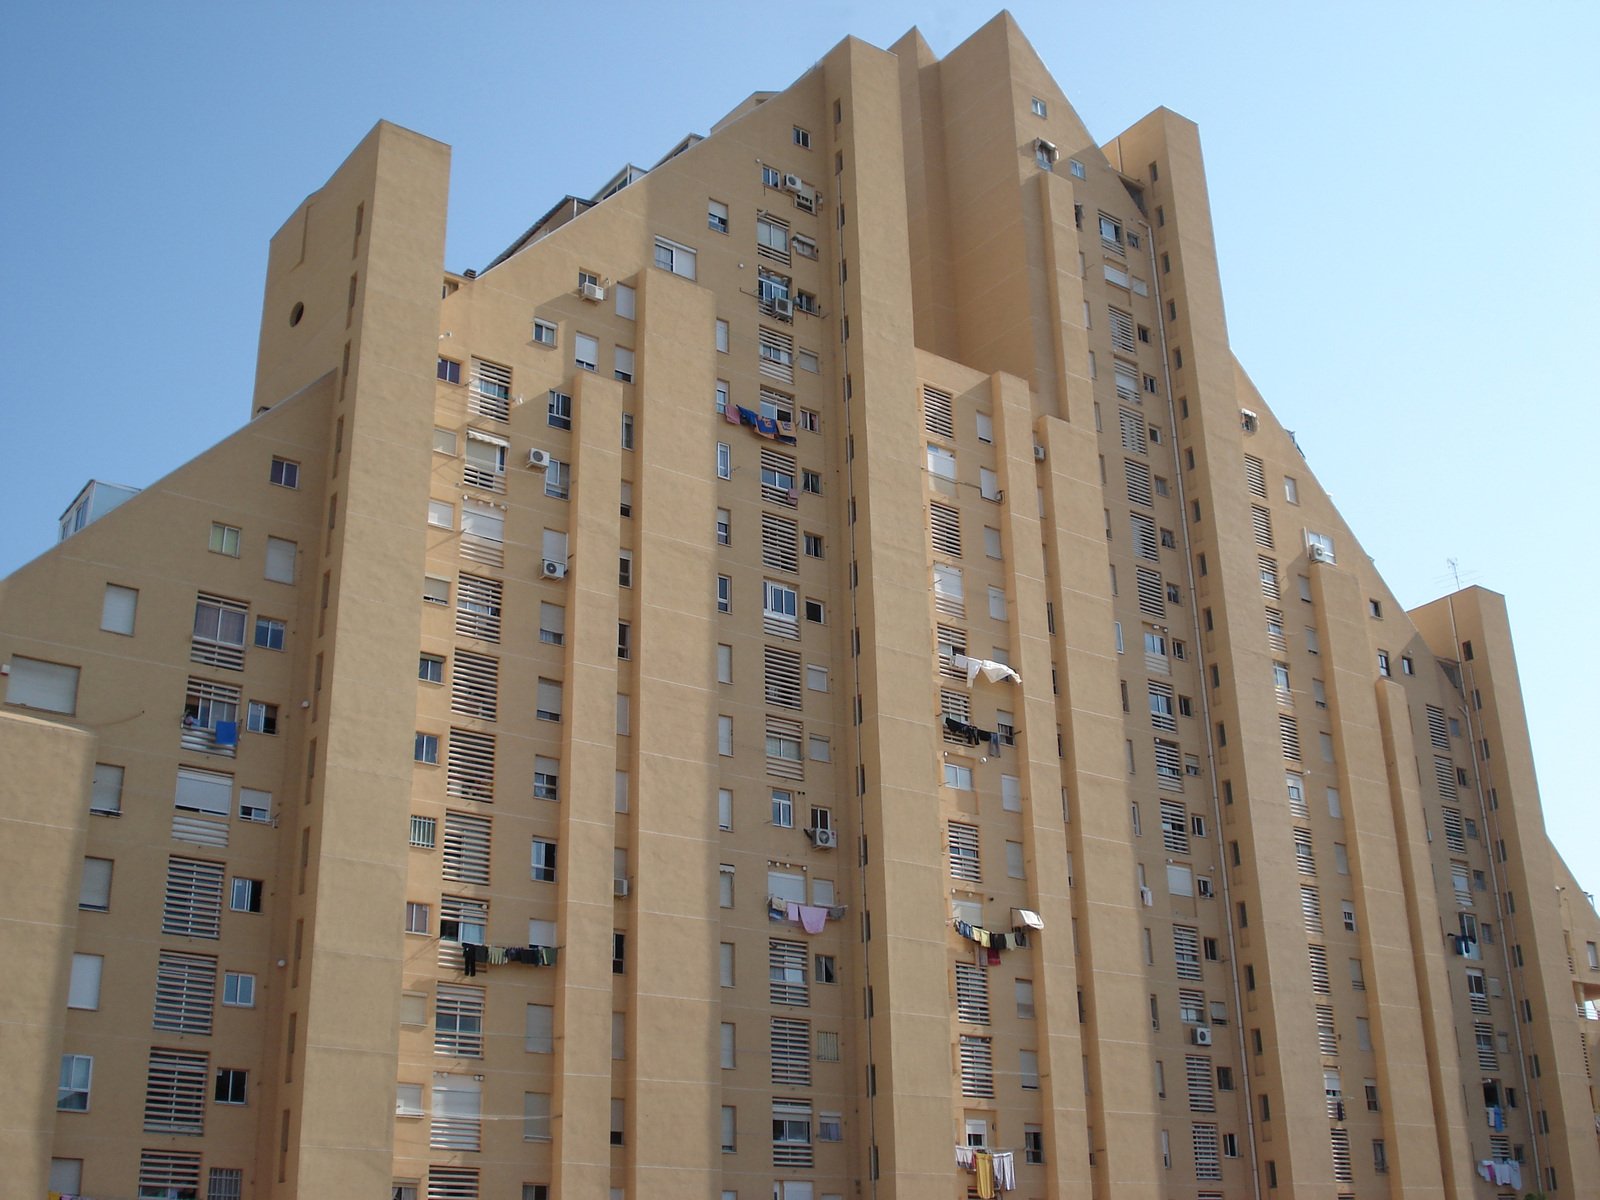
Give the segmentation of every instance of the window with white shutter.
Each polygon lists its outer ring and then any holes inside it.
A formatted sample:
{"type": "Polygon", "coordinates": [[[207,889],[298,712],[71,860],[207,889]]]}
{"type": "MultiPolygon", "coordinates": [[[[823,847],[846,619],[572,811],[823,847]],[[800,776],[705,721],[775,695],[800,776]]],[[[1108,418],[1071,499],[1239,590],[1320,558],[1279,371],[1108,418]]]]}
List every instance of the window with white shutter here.
{"type": "Polygon", "coordinates": [[[503,493],[505,489],[505,475],[509,445],[505,438],[468,427],[463,460],[462,482],[465,486],[496,493],[503,493]]]}
{"type": "Polygon", "coordinates": [[[936,563],[932,566],[934,602],[936,610],[946,615],[960,618],[965,616],[964,594],[962,573],[959,568],[936,563]]]}
{"type": "Polygon", "coordinates": [[[1282,753],[1286,759],[1298,761],[1302,758],[1300,737],[1296,718],[1289,714],[1279,713],[1278,720],[1282,753]]]}
{"type": "Polygon", "coordinates": [[[502,583],[497,580],[464,574],[459,576],[455,625],[457,634],[485,641],[498,642],[501,634],[502,583]]]}
{"type": "Polygon", "coordinates": [[[466,1058],[481,1058],[483,1054],[483,1024],[485,1000],[485,989],[440,983],[437,988],[435,1003],[435,1053],[466,1058]]]}
{"type": "Polygon", "coordinates": [[[214,939],[219,938],[224,871],[223,864],[171,856],[168,861],[168,872],[165,890],[161,931],[168,934],[214,939]]]}
{"type": "Polygon", "coordinates": [[[1313,991],[1321,995],[1331,995],[1330,981],[1328,973],[1326,946],[1312,944],[1308,946],[1308,959],[1313,991]]]}
{"type": "Polygon", "coordinates": [[[799,710],[802,705],[801,672],[801,661],[799,653],[766,645],[764,649],[764,693],[767,704],[799,710]]]}
{"type": "Polygon", "coordinates": [[[1212,1124],[1195,1123],[1192,1128],[1192,1142],[1196,1180],[1222,1180],[1218,1148],[1217,1126],[1212,1124]]]}
{"type": "Polygon", "coordinates": [[[807,972],[808,949],[805,943],[772,938],[769,942],[769,999],[771,1003],[796,1006],[809,1006],[809,995],[807,972]]]}
{"type": "Polygon", "coordinates": [[[1154,739],[1154,754],[1158,789],[1169,791],[1182,791],[1183,770],[1181,752],[1177,744],[1163,739],[1154,739]]]}
{"type": "Polygon", "coordinates": [[[446,791],[449,796],[484,802],[493,801],[495,766],[495,737],[490,734],[452,727],[449,740],[446,791]]]}
{"type": "Polygon", "coordinates": [[[931,502],[929,507],[931,544],[934,552],[959,559],[962,554],[960,511],[954,507],[936,502],[931,502]]]}
{"type": "Polygon", "coordinates": [[[1323,932],[1323,922],[1319,891],[1314,887],[1302,885],[1300,889],[1303,921],[1306,931],[1316,933],[1323,932]]]}
{"type": "Polygon", "coordinates": [[[197,1153],[183,1153],[160,1150],[141,1150],[137,1187],[140,1197],[178,1197],[192,1200],[198,1196],[201,1168],[201,1156],[197,1153]]]}
{"type": "Polygon", "coordinates": [[[980,883],[982,877],[979,853],[979,827],[957,822],[948,822],[948,855],[951,874],[954,878],[980,883]]]}
{"type": "Polygon", "coordinates": [[[1446,806],[1441,809],[1448,851],[1453,853],[1465,854],[1463,826],[1461,811],[1456,808],[1446,806]]]}
{"type": "Polygon", "coordinates": [[[511,396],[511,367],[474,358],[471,362],[471,382],[468,397],[468,410],[474,414],[508,422],[511,396]]]}
{"type": "Polygon", "coordinates": [[[955,976],[958,1019],[971,1024],[988,1025],[990,1021],[990,1008],[987,982],[988,970],[970,963],[956,962],[955,967],[955,976]]]}
{"type": "Polygon", "coordinates": [[[1263,556],[1258,556],[1258,573],[1264,597],[1268,600],[1275,602],[1281,600],[1281,585],[1278,572],[1278,564],[1271,558],[1263,556]]]}
{"type": "Polygon", "coordinates": [[[1455,768],[1451,760],[1441,756],[1435,756],[1433,761],[1436,781],[1441,797],[1445,800],[1452,801],[1457,798],[1457,778],[1455,768]]]}
{"type": "Polygon", "coordinates": [[[1316,871],[1311,831],[1298,828],[1292,831],[1296,865],[1300,874],[1315,875],[1316,871]]]}
{"type": "Polygon", "coordinates": [[[1325,1056],[1336,1056],[1338,1052],[1338,1039],[1335,1026],[1333,1008],[1328,1005],[1317,1005],[1315,1010],[1317,1038],[1320,1053],[1325,1056]]]}
{"type": "Polygon", "coordinates": [[[1145,506],[1152,506],[1153,500],[1150,469],[1147,464],[1131,460],[1124,460],[1127,494],[1129,502],[1145,506]]]}
{"type": "Polygon", "coordinates": [[[161,951],[158,961],[153,1029],[199,1035],[211,1035],[216,988],[217,961],[213,957],[161,951]]]}
{"type": "Polygon", "coordinates": [[[1251,455],[1245,455],[1245,471],[1248,489],[1251,495],[1265,499],[1267,494],[1263,461],[1251,455]]]}
{"type": "Polygon", "coordinates": [[[1113,361],[1113,374],[1115,391],[1119,400],[1136,401],[1140,400],[1139,383],[1139,373],[1136,365],[1118,359],[1113,361]]]}
{"type": "Polygon", "coordinates": [[[1189,1112],[1212,1112],[1216,1110],[1211,1059],[1207,1056],[1187,1055],[1184,1060],[1189,1112]]]}
{"type": "Polygon", "coordinates": [[[770,1022],[770,1082],[775,1086],[809,1088],[812,1082],[810,1043],[810,1022],[791,1018],[771,1017],[770,1022]]]}
{"type": "Polygon", "coordinates": [[[191,641],[190,661],[232,670],[243,670],[245,635],[249,603],[201,592],[197,595],[191,641]]]}
{"type": "Polygon", "coordinates": [[[994,1081],[991,1038],[961,1035],[959,1041],[959,1053],[962,1096],[993,1099],[994,1095],[994,1081]]]}
{"type": "Polygon", "coordinates": [[[1178,925],[1173,926],[1173,938],[1176,972],[1179,979],[1198,980],[1202,978],[1202,973],[1199,952],[1199,937],[1197,928],[1178,925]]]}
{"type": "Polygon", "coordinates": [[[924,384],[923,391],[923,405],[925,429],[928,434],[953,439],[955,435],[953,420],[953,397],[948,393],[924,384]]]}
{"type": "Polygon", "coordinates": [[[458,1151],[480,1151],[482,1138],[482,1085],[475,1077],[435,1071],[432,1084],[432,1113],[429,1142],[429,1148],[458,1151]]]}
{"type": "Polygon", "coordinates": [[[42,661],[14,654],[9,661],[9,672],[6,678],[6,703],[69,715],[75,714],[79,667],[42,661]]]}
{"type": "Polygon", "coordinates": [[[427,1200],[480,1200],[479,1171],[475,1168],[462,1167],[433,1164],[428,1169],[427,1200]]]}
{"type": "Polygon", "coordinates": [[[149,1054],[143,1120],[143,1131],[153,1133],[201,1135],[204,1131],[205,1095],[208,1073],[208,1054],[170,1049],[152,1048],[149,1054]]]}
{"type": "Polygon", "coordinates": [[[1137,352],[1137,346],[1134,320],[1130,314],[1113,307],[1108,309],[1109,327],[1112,344],[1115,349],[1132,355],[1137,352]]]}
{"type": "Polygon", "coordinates": [[[1155,522],[1150,517],[1133,511],[1130,515],[1130,525],[1135,556],[1148,561],[1159,561],[1159,552],[1155,522]]]}
{"type": "Polygon", "coordinates": [[[1188,855],[1190,849],[1188,824],[1185,805],[1181,802],[1166,800],[1161,800],[1160,805],[1160,816],[1164,849],[1172,853],[1188,855]]]}
{"type": "Polygon", "coordinates": [[[1270,511],[1264,507],[1257,505],[1251,505],[1251,522],[1254,539],[1259,546],[1268,549],[1274,549],[1272,525],[1270,511]]]}
{"type": "Polygon", "coordinates": [[[1159,619],[1166,616],[1166,606],[1165,590],[1160,572],[1143,567],[1136,567],[1136,587],[1138,608],[1142,614],[1159,619]]]}
{"type": "Polygon", "coordinates": [[[441,873],[444,879],[487,886],[490,882],[491,819],[486,816],[450,811],[445,814],[443,847],[441,857],[441,873]]]}

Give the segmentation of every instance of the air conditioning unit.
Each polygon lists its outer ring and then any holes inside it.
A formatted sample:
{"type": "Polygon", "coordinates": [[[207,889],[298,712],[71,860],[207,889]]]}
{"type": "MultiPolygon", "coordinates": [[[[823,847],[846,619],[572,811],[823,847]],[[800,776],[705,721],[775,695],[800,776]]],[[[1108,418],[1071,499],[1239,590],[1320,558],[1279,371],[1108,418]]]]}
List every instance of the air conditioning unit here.
{"type": "Polygon", "coordinates": [[[1201,1026],[1193,1028],[1192,1033],[1192,1040],[1194,1045],[1199,1046],[1212,1046],[1212,1030],[1207,1027],[1201,1026]]]}
{"type": "Polygon", "coordinates": [[[1046,452],[1043,446],[1036,444],[1033,447],[1033,456],[1036,462],[1043,462],[1046,458],[1046,452]]]}
{"type": "Polygon", "coordinates": [[[586,282],[580,286],[580,295],[584,300],[594,302],[603,302],[606,297],[606,289],[604,285],[586,282]]]}
{"type": "Polygon", "coordinates": [[[837,832],[830,828],[819,828],[808,831],[815,846],[820,849],[837,849],[838,839],[837,832]]]}
{"type": "Polygon", "coordinates": [[[1240,413],[1241,426],[1244,431],[1248,433],[1256,433],[1259,423],[1257,414],[1251,410],[1241,408],[1240,413]]]}
{"type": "Polygon", "coordinates": [[[1139,888],[1142,905],[1146,907],[1153,907],[1153,890],[1147,886],[1143,886],[1139,888]]]}
{"type": "Polygon", "coordinates": [[[531,448],[528,453],[527,466],[536,469],[544,469],[548,467],[551,461],[551,456],[548,451],[537,448],[531,448]]]}
{"type": "Polygon", "coordinates": [[[1319,543],[1311,543],[1308,547],[1308,553],[1311,561],[1329,563],[1334,562],[1334,555],[1329,548],[1319,543]]]}
{"type": "Polygon", "coordinates": [[[794,310],[793,301],[786,297],[775,297],[772,302],[774,315],[781,317],[792,317],[794,310]]]}
{"type": "Polygon", "coordinates": [[[784,174],[783,181],[784,190],[797,194],[805,191],[805,184],[802,178],[797,175],[789,174],[784,174]]]}
{"type": "Polygon", "coordinates": [[[551,579],[564,579],[568,569],[567,564],[556,560],[544,559],[542,563],[542,573],[544,578],[551,579]]]}
{"type": "Polygon", "coordinates": [[[631,889],[631,881],[627,878],[614,878],[614,897],[623,898],[629,896],[631,889]]]}

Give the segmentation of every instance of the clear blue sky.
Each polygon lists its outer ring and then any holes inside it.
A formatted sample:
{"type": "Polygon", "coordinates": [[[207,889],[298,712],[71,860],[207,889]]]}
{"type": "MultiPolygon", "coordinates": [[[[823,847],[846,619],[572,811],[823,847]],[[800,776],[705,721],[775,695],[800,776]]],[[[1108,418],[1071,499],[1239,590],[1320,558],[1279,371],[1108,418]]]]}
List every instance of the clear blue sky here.
{"type": "MultiPolygon", "coordinates": [[[[1416,605],[1451,589],[1447,558],[1458,559],[1462,578],[1508,595],[1549,827],[1586,888],[1600,888],[1600,796],[1584,756],[1595,718],[1571,698],[1574,627],[1600,600],[1588,476],[1597,471],[1594,367],[1583,355],[1600,331],[1600,223],[1582,215],[1600,193],[1600,86],[1595,83],[1600,7],[1591,3],[1202,4],[1020,0],[1011,9],[1093,133],[1104,141],[1159,104],[1197,120],[1202,130],[1231,335],[1237,353],[1405,605],[1416,605]]],[[[785,87],[846,34],[885,46],[915,25],[944,54],[994,12],[949,0],[749,4],[282,2],[269,4],[32,2],[7,14],[11,54],[0,80],[7,168],[0,176],[0,251],[9,279],[0,296],[0,342],[12,370],[0,393],[0,436],[7,449],[0,574],[50,546],[57,516],[88,477],[144,485],[234,430],[247,417],[267,237],[322,180],[380,117],[454,146],[448,266],[482,267],[563,193],[591,193],[627,160],[648,164],[689,131],[701,132],[751,91],[785,87]]]]}

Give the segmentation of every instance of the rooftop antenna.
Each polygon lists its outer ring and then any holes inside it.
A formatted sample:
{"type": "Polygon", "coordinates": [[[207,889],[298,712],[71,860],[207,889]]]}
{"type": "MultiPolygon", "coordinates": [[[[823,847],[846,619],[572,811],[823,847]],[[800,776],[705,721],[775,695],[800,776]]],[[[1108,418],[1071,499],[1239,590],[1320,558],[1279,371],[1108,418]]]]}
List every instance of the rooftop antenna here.
{"type": "Polygon", "coordinates": [[[1458,561],[1454,556],[1447,559],[1447,565],[1453,578],[1455,586],[1454,590],[1460,591],[1461,587],[1461,583],[1458,566],[1458,561]]]}

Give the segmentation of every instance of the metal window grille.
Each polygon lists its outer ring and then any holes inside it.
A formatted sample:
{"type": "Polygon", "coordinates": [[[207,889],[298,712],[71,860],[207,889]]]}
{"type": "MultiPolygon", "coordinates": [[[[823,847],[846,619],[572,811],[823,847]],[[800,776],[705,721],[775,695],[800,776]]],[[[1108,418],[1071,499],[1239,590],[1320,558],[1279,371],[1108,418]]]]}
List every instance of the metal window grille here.
{"type": "Polygon", "coordinates": [[[1326,948],[1321,945],[1308,945],[1308,959],[1313,991],[1321,995],[1331,995],[1330,981],[1328,973],[1326,948]]]}
{"type": "Polygon", "coordinates": [[[980,882],[982,877],[979,853],[979,827],[957,822],[948,822],[947,844],[950,870],[953,877],[972,882],[980,882]]]}
{"type": "Polygon", "coordinates": [[[1263,460],[1246,454],[1245,459],[1245,471],[1248,490],[1252,495],[1262,498],[1266,498],[1267,494],[1263,460]]]}
{"type": "Polygon", "coordinates": [[[198,593],[196,601],[191,646],[191,661],[220,668],[235,670],[243,670],[245,633],[249,603],[206,593],[198,593]]]}
{"type": "Polygon", "coordinates": [[[971,1024],[988,1025],[990,1021],[990,1010],[987,980],[987,969],[974,964],[957,962],[955,966],[955,975],[958,1019],[971,1024]]]}
{"type": "Polygon", "coordinates": [[[1148,561],[1159,561],[1159,552],[1155,522],[1150,517],[1133,511],[1130,515],[1130,525],[1135,556],[1148,561]]]}
{"type": "Polygon", "coordinates": [[[1159,619],[1164,618],[1166,614],[1165,591],[1160,572],[1139,566],[1136,570],[1136,588],[1138,608],[1142,614],[1159,619]]]}
{"type": "Polygon", "coordinates": [[[765,698],[768,704],[794,709],[802,707],[801,662],[799,653],[766,645],[764,649],[764,678],[765,698]]]}
{"type": "Polygon", "coordinates": [[[1282,753],[1286,759],[1298,761],[1302,758],[1300,737],[1296,718],[1288,714],[1278,714],[1278,720],[1282,753]]]}
{"type": "Polygon", "coordinates": [[[1254,539],[1258,545],[1269,550],[1274,548],[1271,514],[1266,508],[1258,505],[1251,505],[1251,522],[1254,539]]]}
{"type": "Polygon", "coordinates": [[[167,1049],[153,1048],[149,1054],[143,1124],[145,1132],[203,1135],[209,1058],[208,1054],[167,1049]]]}
{"type": "Polygon", "coordinates": [[[1185,1072],[1189,1112],[1212,1112],[1216,1110],[1212,1064],[1208,1056],[1188,1055],[1185,1059],[1185,1072]]]}
{"type": "Polygon", "coordinates": [[[961,526],[959,509],[932,501],[930,505],[930,528],[932,549],[937,553],[959,559],[962,554],[961,526]]]}
{"type": "Polygon", "coordinates": [[[468,397],[468,410],[474,414],[508,422],[511,396],[511,369],[507,366],[473,358],[472,362],[471,381],[468,397]]]}
{"type": "Polygon", "coordinates": [[[771,1017],[770,1022],[770,1081],[774,1086],[797,1087],[810,1087],[812,1080],[810,1045],[810,1022],[791,1018],[771,1017]]]}
{"type": "Polygon", "coordinates": [[[1153,503],[1150,469],[1147,464],[1131,460],[1125,460],[1126,489],[1129,502],[1150,507],[1153,503]]]}
{"type": "Polygon", "coordinates": [[[796,522],[764,512],[761,518],[761,544],[763,565],[771,569],[792,572],[798,571],[798,527],[796,522]]]}
{"type": "Polygon", "coordinates": [[[962,1096],[977,1098],[994,1098],[994,1080],[992,1056],[992,1044],[990,1038],[961,1035],[959,1041],[959,1055],[962,1096]]]}
{"type": "Polygon", "coordinates": [[[769,999],[771,1003],[806,1007],[809,1003],[807,971],[808,947],[803,943],[771,938],[769,942],[769,999]]]}
{"type": "Polygon", "coordinates": [[[435,1003],[435,1053],[481,1059],[483,1052],[484,989],[442,983],[438,985],[435,1003]]]}
{"type": "Polygon", "coordinates": [[[1302,914],[1305,930],[1317,934],[1323,931],[1323,922],[1319,891],[1314,887],[1303,885],[1300,888],[1302,914]]]}

